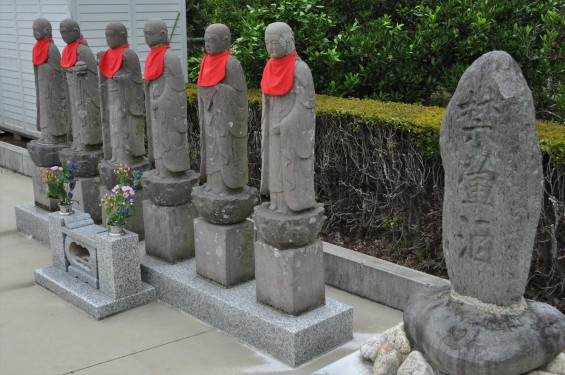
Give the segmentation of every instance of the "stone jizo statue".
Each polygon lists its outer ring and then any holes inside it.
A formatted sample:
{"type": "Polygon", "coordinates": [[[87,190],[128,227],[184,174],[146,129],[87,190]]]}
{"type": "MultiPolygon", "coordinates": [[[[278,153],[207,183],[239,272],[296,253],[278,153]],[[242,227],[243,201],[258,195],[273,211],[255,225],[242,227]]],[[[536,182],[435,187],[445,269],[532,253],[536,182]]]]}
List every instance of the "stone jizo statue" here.
{"type": "Polygon", "coordinates": [[[67,139],[66,135],[68,126],[66,111],[65,82],[60,66],[61,56],[59,51],[52,39],[52,27],[49,21],[43,18],[39,18],[33,21],[33,33],[34,37],[37,41],[33,49],[32,57],[35,79],[37,111],[37,130],[41,132],[38,142],[46,144],[54,144],[65,143],[67,139]]]}
{"type": "Polygon", "coordinates": [[[205,44],[206,54],[202,62],[198,82],[199,117],[201,136],[201,180],[206,183],[206,190],[215,193],[238,192],[248,183],[247,129],[248,109],[246,80],[240,62],[228,51],[231,44],[231,32],[224,24],[212,24],[205,30],[205,44]]]}
{"type": "Polygon", "coordinates": [[[149,159],[155,165],[156,176],[171,177],[186,172],[190,167],[189,156],[187,113],[185,87],[182,66],[178,58],[169,48],[168,32],[165,22],[160,19],[149,19],[144,25],[144,32],[146,43],[151,49],[146,61],[144,76],[146,81],[145,88],[145,98],[149,139],[149,159]]]}
{"type": "Polygon", "coordinates": [[[271,58],[265,67],[261,84],[263,95],[262,130],[262,172],[260,193],[270,195],[270,209],[283,213],[290,211],[301,211],[315,207],[314,176],[315,107],[315,96],[313,80],[309,67],[296,55],[293,32],[286,23],[277,22],[269,25],[265,32],[265,41],[267,50],[271,58]]]}
{"type": "Polygon", "coordinates": [[[121,22],[109,23],[105,32],[109,50],[98,54],[99,59],[102,126],[104,141],[104,157],[112,163],[131,165],[138,161],[145,153],[144,138],[145,134],[144,101],[141,70],[139,59],[136,53],[130,49],[127,40],[127,29],[121,22]]]}
{"type": "Polygon", "coordinates": [[[71,19],[66,19],[60,22],[60,30],[62,38],[67,45],[63,51],[60,65],[65,69],[68,89],[68,99],[72,128],[72,151],[87,151],[98,149],[102,142],[100,119],[100,98],[98,86],[96,59],[86,42],[82,37],[78,23],[71,19]]]}

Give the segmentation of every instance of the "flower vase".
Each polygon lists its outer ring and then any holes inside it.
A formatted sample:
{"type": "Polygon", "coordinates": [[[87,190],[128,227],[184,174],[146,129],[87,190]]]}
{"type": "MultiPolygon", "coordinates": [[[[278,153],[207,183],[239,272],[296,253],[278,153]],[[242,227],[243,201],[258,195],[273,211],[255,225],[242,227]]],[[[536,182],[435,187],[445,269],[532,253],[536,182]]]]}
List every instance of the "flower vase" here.
{"type": "Polygon", "coordinates": [[[121,236],[123,233],[124,235],[124,229],[123,225],[107,225],[108,232],[110,236],[121,236]]]}
{"type": "Polygon", "coordinates": [[[58,204],[60,211],[59,210],[60,215],[70,215],[74,213],[73,207],[72,203],[68,204],[58,204]]]}

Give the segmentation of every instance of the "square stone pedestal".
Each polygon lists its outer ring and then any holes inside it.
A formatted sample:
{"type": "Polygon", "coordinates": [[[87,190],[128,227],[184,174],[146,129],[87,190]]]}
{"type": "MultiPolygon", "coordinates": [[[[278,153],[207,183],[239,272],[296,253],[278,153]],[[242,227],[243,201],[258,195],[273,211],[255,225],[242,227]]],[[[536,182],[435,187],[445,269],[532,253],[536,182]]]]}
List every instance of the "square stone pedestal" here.
{"type": "Polygon", "coordinates": [[[227,287],[235,285],[253,278],[255,266],[254,261],[254,223],[248,219],[240,223],[231,225],[216,225],[208,222],[202,218],[194,218],[195,244],[196,272],[201,276],[227,287]]]}
{"type": "MultiPolygon", "coordinates": [[[[139,240],[144,240],[145,236],[145,232],[143,216],[143,202],[145,199],[145,195],[143,189],[138,189],[135,194],[133,198],[134,207],[134,212],[132,217],[128,218],[127,222],[124,228],[138,234],[139,240]]],[[[107,216],[104,208],[102,206],[101,211],[101,224],[106,227],[107,216]]],[[[110,190],[106,188],[102,183],[100,186],[100,199],[106,194],[110,194],[110,190]]]]}
{"type": "Polygon", "coordinates": [[[76,179],[76,185],[73,192],[74,196],[73,197],[77,202],[73,203],[74,208],[89,214],[94,222],[98,224],[102,222],[102,209],[100,206],[100,177],[81,177],[76,179]]]}
{"type": "Polygon", "coordinates": [[[148,200],[143,201],[143,208],[146,250],[148,254],[161,258],[171,263],[184,259],[194,257],[195,252],[194,235],[194,227],[193,220],[198,216],[198,212],[191,202],[177,206],[159,206],[148,200]]]}
{"type": "Polygon", "coordinates": [[[325,282],[323,249],[321,241],[317,240],[313,243],[303,247],[281,250],[258,239],[255,243],[255,272],[257,301],[292,315],[298,315],[325,304],[325,282]]]}
{"type": "Polygon", "coordinates": [[[50,213],[51,212],[39,207],[34,203],[29,203],[16,206],[15,209],[16,225],[18,230],[27,235],[31,235],[35,239],[48,244],[49,242],[49,231],[48,218],[50,213]]]}
{"type": "Polygon", "coordinates": [[[32,176],[34,199],[35,205],[39,206],[38,207],[50,212],[58,211],[58,200],[54,199],[47,198],[48,189],[47,185],[43,181],[43,177],[50,168],[48,167],[39,167],[34,165],[34,167],[32,170],[32,176]]]}

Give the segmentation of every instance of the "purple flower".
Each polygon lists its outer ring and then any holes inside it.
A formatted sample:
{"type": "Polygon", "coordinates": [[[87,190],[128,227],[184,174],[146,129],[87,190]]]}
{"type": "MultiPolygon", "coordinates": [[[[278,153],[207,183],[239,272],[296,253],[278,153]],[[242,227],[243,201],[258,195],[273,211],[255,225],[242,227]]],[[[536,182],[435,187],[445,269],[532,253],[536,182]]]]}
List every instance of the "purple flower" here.
{"type": "Polygon", "coordinates": [[[72,167],[72,164],[71,163],[67,163],[67,167],[70,168],[72,167]]]}
{"type": "Polygon", "coordinates": [[[69,185],[70,189],[74,189],[76,185],[76,183],[75,182],[71,182],[69,185]]]}
{"type": "Polygon", "coordinates": [[[69,177],[70,180],[74,180],[75,178],[74,174],[71,174],[69,177]]]}
{"type": "Polygon", "coordinates": [[[73,196],[72,192],[68,192],[67,195],[68,198],[72,198],[73,196]]]}
{"type": "Polygon", "coordinates": [[[77,168],[77,163],[72,163],[72,168],[77,168]]]}
{"type": "Polygon", "coordinates": [[[121,211],[125,214],[128,214],[129,213],[129,209],[125,208],[121,211]]]}
{"type": "Polygon", "coordinates": [[[136,185],[132,185],[131,187],[133,190],[137,190],[137,186],[136,185]]]}
{"type": "Polygon", "coordinates": [[[132,196],[128,196],[126,199],[129,201],[132,201],[133,199],[133,197],[132,196]]]}

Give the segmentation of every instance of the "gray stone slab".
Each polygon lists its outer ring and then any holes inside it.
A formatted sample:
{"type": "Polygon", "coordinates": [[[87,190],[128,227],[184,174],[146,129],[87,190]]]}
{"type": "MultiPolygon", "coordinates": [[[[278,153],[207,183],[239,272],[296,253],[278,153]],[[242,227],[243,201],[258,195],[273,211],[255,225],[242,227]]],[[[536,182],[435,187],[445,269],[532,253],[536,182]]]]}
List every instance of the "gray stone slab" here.
{"type": "Polygon", "coordinates": [[[64,227],[62,228],[63,234],[67,235],[71,234],[73,238],[77,239],[83,242],[87,245],[92,247],[96,247],[96,239],[95,234],[107,232],[105,228],[98,225],[92,224],[88,225],[70,229],[71,228],[64,227]]]}
{"type": "Polygon", "coordinates": [[[22,154],[18,152],[15,152],[11,150],[7,149],[5,152],[5,167],[10,170],[21,173],[23,172],[23,161],[22,154]]]}
{"type": "Polygon", "coordinates": [[[195,259],[187,260],[171,265],[159,259],[145,254],[141,262],[142,280],[156,287],[158,298],[164,302],[182,310],[245,342],[263,352],[291,366],[297,366],[353,339],[352,330],[353,309],[349,306],[328,298],[325,305],[298,317],[294,317],[255,302],[255,282],[251,281],[226,289],[197,276],[195,259]]]}
{"type": "Polygon", "coordinates": [[[313,375],[373,375],[373,363],[365,361],[359,351],[356,351],[351,354],[314,372],[313,375]]]}
{"type": "Polygon", "coordinates": [[[67,273],[55,267],[48,267],[35,270],[35,282],[54,293],[68,302],[91,315],[98,320],[123,311],[154,301],[156,298],[155,288],[150,285],[143,283],[140,290],[136,293],[123,298],[114,299],[85,283],[78,280],[67,273]]]}
{"type": "Polygon", "coordinates": [[[102,217],[102,210],[100,206],[100,192],[99,188],[100,184],[100,177],[82,177],[76,179],[76,186],[74,190],[74,198],[77,202],[73,204],[74,207],[81,211],[89,214],[95,223],[101,223],[102,217]]]}
{"type": "Polygon", "coordinates": [[[225,286],[229,287],[254,278],[255,273],[254,252],[254,226],[252,221],[248,219],[238,224],[226,225],[218,225],[210,223],[201,217],[194,219],[196,269],[199,275],[225,286]]]}
{"type": "Polygon", "coordinates": [[[49,243],[49,231],[48,216],[50,212],[38,207],[33,203],[29,203],[16,206],[15,208],[16,224],[17,229],[26,235],[30,235],[37,240],[45,243],[49,243]]]}

